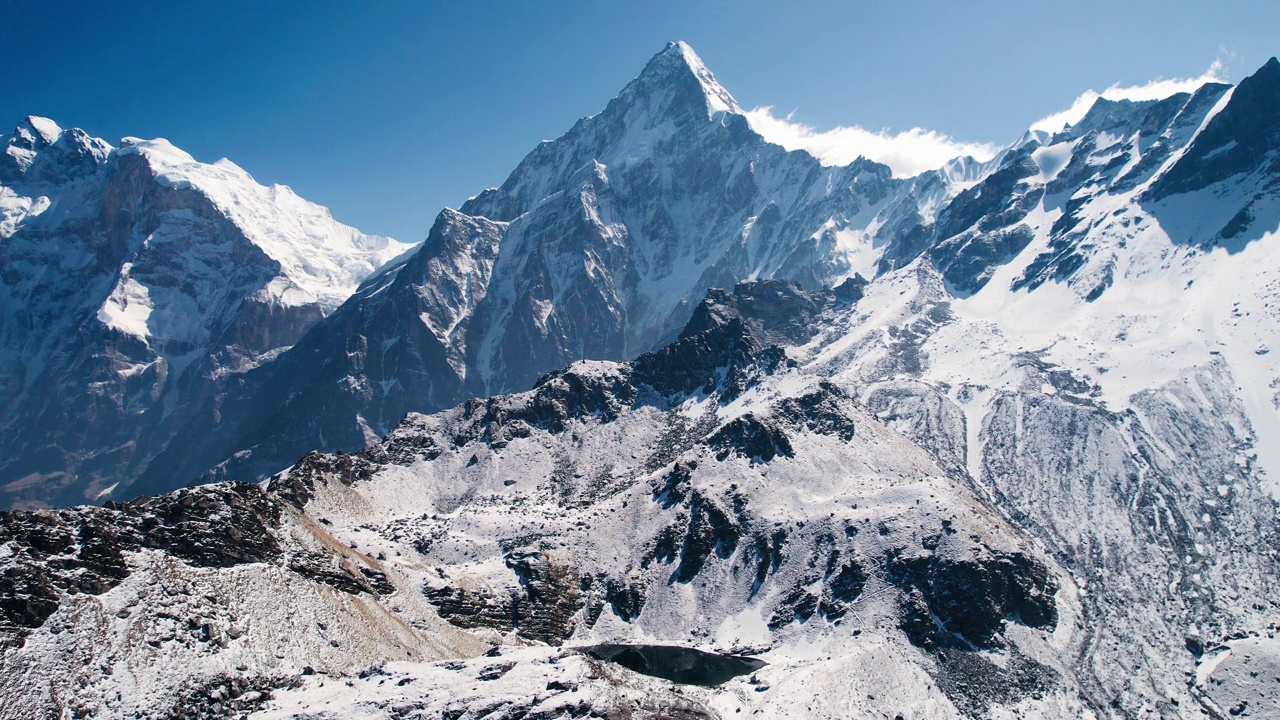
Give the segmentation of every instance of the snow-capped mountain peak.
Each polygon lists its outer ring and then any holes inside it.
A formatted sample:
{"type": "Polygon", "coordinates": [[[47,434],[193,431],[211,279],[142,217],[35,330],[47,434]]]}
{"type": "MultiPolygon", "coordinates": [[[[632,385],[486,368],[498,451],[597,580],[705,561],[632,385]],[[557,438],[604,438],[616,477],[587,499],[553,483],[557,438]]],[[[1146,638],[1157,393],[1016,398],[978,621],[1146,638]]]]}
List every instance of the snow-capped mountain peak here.
{"type": "Polygon", "coordinates": [[[129,140],[118,154],[76,156],[85,139],[29,120],[8,141],[0,199],[0,497],[14,504],[166,491],[193,479],[258,479],[297,461],[264,485],[215,486],[100,508],[0,515],[0,646],[0,709],[35,717],[65,706],[79,717],[204,716],[259,708],[268,717],[448,717],[498,716],[1223,718],[1280,716],[1280,561],[1280,450],[1280,63],[1272,61],[1237,88],[1211,82],[1163,96],[1097,98],[1072,126],[1030,131],[985,163],[965,157],[907,179],[866,158],[838,168],[765,141],[687,45],[672,42],[600,112],[531,151],[504,183],[441,215],[418,251],[368,280],[333,313],[272,300],[326,274],[323,253],[296,258],[308,205],[283,186],[262,187],[229,160],[204,166],[165,142],[129,140]],[[584,660],[583,643],[653,642],[760,657],[750,677],[692,690],[584,660]],[[91,172],[66,180],[77,156],[91,172]]]}
{"type": "Polygon", "coordinates": [[[46,145],[56,143],[62,134],[62,128],[54,121],[48,118],[37,116],[28,116],[25,121],[18,126],[22,129],[29,129],[42,139],[46,145]]]}
{"type": "Polygon", "coordinates": [[[571,178],[597,162],[609,170],[653,160],[673,145],[687,145],[691,138],[713,126],[747,124],[739,105],[686,43],[672,42],[648,61],[642,72],[597,114],[580,119],[570,130],[557,139],[543,142],[530,153],[499,188],[491,188],[468,200],[460,210],[466,214],[507,222],[526,212],[570,182],[571,178]]]}
{"type": "Polygon", "coordinates": [[[703,122],[712,119],[719,113],[742,114],[742,109],[728,91],[723,87],[690,46],[683,42],[672,42],[650,60],[642,71],[601,114],[607,123],[621,119],[631,129],[651,129],[703,122]]]}
{"type": "Polygon", "coordinates": [[[0,146],[4,146],[0,158],[0,183],[7,185],[23,182],[55,182],[82,176],[105,162],[113,147],[101,139],[94,138],[77,128],[64,131],[55,121],[43,117],[29,116],[18,124],[10,135],[0,135],[0,146]]]}
{"type": "Polygon", "coordinates": [[[119,156],[140,155],[146,159],[159,183],[177,189],[195,189],[206,196],[242,229],[248,238],[280,266],[290,285],[274,297],[281,303],[319,302],[327,313],[352,294],[362,279],[413,245],[380,236],[368,236],[335,221],[326,208],[304,200],[285,185],[263,186],[236,164],[226,159],[210,164],[200,162],[165,139],[146,140],[130,137],[122,139],[119,156]]]}
{"type": "MultiPolygon", "coordinates": [[[[638,77],[628,89],[635,86],[651,90],[656,87],[696,91],[705,105],[708,118],[719,112],[742,114],[742,109],[728,91],[722,86],[693,49],[684,40],[668,43],[665,49],[652,58],[638,77]]],[[[695,94],[691,92],[680,100],[692,100],[695,94]]]]}

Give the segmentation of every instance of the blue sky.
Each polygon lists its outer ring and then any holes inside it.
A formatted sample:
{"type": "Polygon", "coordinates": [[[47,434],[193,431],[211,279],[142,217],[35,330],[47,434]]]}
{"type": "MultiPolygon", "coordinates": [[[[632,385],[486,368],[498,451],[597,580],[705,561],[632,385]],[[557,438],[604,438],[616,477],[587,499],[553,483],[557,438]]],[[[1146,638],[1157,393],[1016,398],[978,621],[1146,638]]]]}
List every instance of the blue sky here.
{"type": "MultiPolygon", "coordinates": [[[[121,136],[164,137],[206,162],[227,156],[265,183],[282,182],[360,229],[412,241],[424,237],[437,211],[500,181],[538,141],[558,136],[578,118],[599,111],[668,40],[686,39],[745,108],[770,106],[783,134],[852,126],[893,134],[919,127],[947,141],[995,145],[1011,141],[1036,120],[1066,109],[1085,91],[1204,75],[1216,61],[1215,75],[1235,83],[1280,50],[1280,12],[1273,2],[982,2],[645,2],[398,2],[376,3],[296,2],[83,2],[0,0],[0,63],[7,81],[0,97],[0,126],[10,127],[27,114],[45,115],[116,143],[121,136]]],[[[859,138],[846,132],[818,136],[828,147],[859,138]]]]}

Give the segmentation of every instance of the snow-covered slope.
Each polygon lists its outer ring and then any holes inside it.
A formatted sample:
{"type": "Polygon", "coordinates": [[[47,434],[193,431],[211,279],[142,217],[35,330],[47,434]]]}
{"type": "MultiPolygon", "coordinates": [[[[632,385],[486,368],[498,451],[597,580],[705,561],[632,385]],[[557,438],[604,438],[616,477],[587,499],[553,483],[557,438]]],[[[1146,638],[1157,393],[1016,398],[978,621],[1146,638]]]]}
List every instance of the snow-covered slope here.
{"type": "Polygon", "coordinates": [[[81,502],[110,496],[108,488],[127,483],[164,447],[175,428],[193,420],[197,407],[222,391],[228,379],[291,345],[352,292],[365,276],[409,247],[391,239],[362,235],[282,186],[264,187],[227,160],[202,165],[164,140],[125,139],[119,150],[77,129],[64,131],[48,119],[28,118],[0,143],[0,268],[0,492],[4,505],[81,502]]]}
{"type": "Polygon", "coordinates": [[[340,673],[387,659],[426,661],[482,652],[486,644],[441,622],[422,599],[397,594],[381,562],[340,544],[327,531],[280,500],[251,485],[205,487],[107,508],[22,512],[0,516],[0,538],[4,543],[5,606],[0,623],[0,642],[3,646],[0,718],[113,717],[175,717],[174,706],[201,710],[237,702],[250,707],[274,688],[291,686],[301,672],[340,673]]]}
{"type": "Polygon", "coordinates": [[[126,507],[8,516],[4,576],[21,581],[6,632],[23,646],[5,653],[0,694],[18,698],[31,680],[16,668],[39,667],[45,693],[20,708],[39,712],[75,684],[84,705],[104,717],[151,713],[213,716],[230,708],[264,717],[447,717],[600,715],[714,717],[1215,717],[1242,707],[1264,717],[1277,703],[1276,687],[1256,674],[1276,664],[1276,510],[1248,456],[1247,419],[1208,370],[1109,410],[1086,383],[1034,353],[985,344],[985,364],[947,349],[952,331],[979,323],[961,316],[938,273],[921,260],[863,287],[813,293],[774,280],[711,293],[677,341],[631,363],[581,362],[542,378],[533,390],[407,418],[376,446],[356,454],[313,453],[258,488],[216,485],[126,507]],[[281,639],[276,605],[223,597],[232,581],[302,612],[316,581],[346,589],[326,596],[375,606],[407,621],[423,644],[450,625],[434,651],[403,657],[409,634],[386,646],[334,619],[283,619],[294,632],[281,639]],[[139,569],[121,581],[98,582],[116,567],[98,537],[113,537],[129,564],[199,574],[216,604],[189,610],[187,596],[141,596],[129,607],[139,569]],[[709,686],[680,677],[708,660],[664,660],[675,647],[762,660],[709,686]],[[609,643],[643,646],[650,662],[605,662],[596,648],[609,643]],[[161,680],[96,667],[136,667],[156,653],[172,659],[161,680]],[[294,547],[316,533],[341,557],[304,556],[294,547]],[[123,609],[130,615],[167,608],[132,625],[83,621],[123,609]],[[65,649],[91,636],[98,654],[74,656],[65,649]],[[185,613],[198,615],[186,635],[165,630],[185,613]],[[238,579],[249,573],[282,578],[269,586],[238,579]],[[50,585],[21,582],[48,567],[50,585]],[[125,649],[131,631],[155,640],[125,649]],[[330,653],[329,640],[353,651],[330,653]]]}
{"type": "Polygon", "coordinates": [[[224,158],[212,164],[201,163],[163,139],[151,140],[124,138],[119,155],[143,155],[159,184],[176,189],[194,189],[206,197],[242,231],[248,240],[279,265],[280,283],[265,290],[279,304],[319,304],[327,313],[349,298],[362,280],[389,261],[404,253],[412,246],[386,237],[366,235],[334,220],[327,209],[301,198],[285,185],[261,186],[239,166],[224,158]]]}
{"type": "MultiPolygon", "coordinates": [[[[63,512],[47,531],[38,514],[10,516],[6,573],[24,578],[66,555],[91,556],[84,544],[44,542],[45,534],[96,537],[110,527],[132,566],[167,564],[214,587],[214,608],[180,610],[200,615],[192,630],[104,658],[70,659],[64,650],[82,633],[121,638],[129,624],[93,626],[81,614],[110,616],[152,576],[136,570],[121,582],[83,583],[84,598],[67,597],[62,574],[37,599],[60,603],[41,617],[9,612],[10,632],[23,646],[4,655],[2,695],[15,696],[27,681],[20,667],[44,667],[48,691],[22,707],[38,711],[76,682],[78,702],[102,717],[117,717],[137,710],[162,715],[208,703],[207,692],[193,698],[95,669],[105,661],[135,667],[155,653],[176,658],[163,675],[168,687],[204,688],[236,678],[243,687],[278,695],[261,709],[268,714],[336,702],[333,712],[392,716],[403,706],[460,714],[499,702],[513,706],[579,704],[601,715],[638,694],[663,703],[683,694],[668,682],[582,672],[582,660],[557,661],[552,650],[518,650],[531,642],[575,646],[620,641],[755,652],[769,666],[687,702],[727,713],[732,706],[785,717],[803,697],[815,716],[904,711],[942,716],[1003,705],[1067,716],[1083,708],[1067,652],[1082,636],[1074,589],[1065,573],[911,441],[867,415],[843,387],[798,370],[782,348],[763,340],[804,341],[821,314],[848,311],[851,297],[806,295],[795,286],[767,282],[712,297],[678,341],[631,364],[584,362],[543,378],[532,392],[473,402],[434,416],[412,415],[374,449],[353,455],[312,454],[266,486],[212,486],[121,508],[63,512]],[[282,564],[304,578],[330,579],[354,597],[328,592],[346,604],[369,595],[424,633],[437,631],[411,614],[424,602],[462,633],[500,659],[425,668],[411,663],[366,671],[375,661],[364,649],[331,653],[315,637],[350,645],[371,640],[326,618],[290,621],[298,634],[274,657],[253,652],[278,640],[272,603],[249,606],[218,591],[243,575],[276,577],[282,564]],[[306,664],[325,674],[395,679],[395,699],[293,678],[306,664]],[[317,533],[344,558],[301,564],[278,528],[292,528],[297,544],[317,533]],[[218,543],[220,525],[204,526],[204,517],[233,528],[255,544],[218,543]],[[156,515],[167,532],[131,536],[129,528],[156,515]],[[534,698],[514,682],[529,674],[543,686],[534,698]],[[748,314],[764,309],[789,311],[786,319],[748,314]],[[836,667],[863,667],[866,673],[832,674],[836,667]],[[493,682],[493,691],[477,693],[476,680],[493,682]],[[202,574],[192,567],[231,566],[202,574]]],[[[431,659],[378,647],[384,661],[431,659]]],[[[310,589],[297,598],[282,594],[288,612],[314,596],[310,589]]],[[[156,603],[144,596],[129,613],[154,612],[156,603]]],[[[467,657],[465,642],[442,646],[467,657]]]]}
{"type": "MultiPolygon", "coordinates": [[[[1275,685],[1260,687],[1242,667],[1217,664],[1236,640],[1262,665],[1274,661],[1276,559],[1280,372],[1268,345],[1280,335],[1280,217],[1272,212],[1280,144],[1280,65],[1272,61],[1235,89],[1212,85],[1159,102],[1097,104],[1079,125],[1051,138],[1033,137],[1006,156],[970,199],[979,203],[991,183],[1006,182],[1003,196],[1030,200],[995,204],[972,229],[939,241],[927,255],[868,284],[862,314],[839,321],[825,342],[810,347],[807,363],[817,373],[859,386],[858,395],[875,415],[916,439],[995,508],[1033,535],[1076,578],[1088,627],[1079,672],[1091,695],[1133,717],[1147,711],[1167,716],[1253,712],[1266,717],[1276,710],[1275,685]],[[1237,146],[1226,135],[1237,132],[1250,149],[1223,167],[1215,161],[1237,146]],[[1182,691],[1188,687],[1200,703],[1188,709],[1182,691]],[[1017,181],[1001,180],[1013,168],[1017,181]]],[[[966,211],[963,193],[939,218],[940,224],[966,211]]]]}

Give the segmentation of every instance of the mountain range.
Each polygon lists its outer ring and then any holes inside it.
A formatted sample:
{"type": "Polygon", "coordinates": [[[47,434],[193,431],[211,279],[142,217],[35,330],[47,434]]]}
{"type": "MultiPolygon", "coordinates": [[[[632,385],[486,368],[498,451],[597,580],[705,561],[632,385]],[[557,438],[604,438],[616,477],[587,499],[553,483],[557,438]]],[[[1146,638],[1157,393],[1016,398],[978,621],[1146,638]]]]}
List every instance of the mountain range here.
{"type": "Polygon", "coordinates": [[[909,179],[865,158],[837,168],[767,141],[687,44],[670,43],[600,112],[533,150],[504,182],[441,214],[420,246],[359,234],[280,186],[265,189],[228,161],[202,165],[164,141],[123,140],[118,147],[34,117],[6,137],[0,164],[4,411],[0,489],[11,508],[106,500],[106,505],[0,514],[0,696],[12,717],[584,717],[1270,717],[1280,715],[1279,594],[1280,368],[1270,346],[1280,334],[1280,64],[1274,59],[1234,87],[1216,82],[1154,101],[1098,100],[1080,121],[1055,133],[1030,130],[986,162],[964,157],[909,179]]]}
{"type": "Polygon", "coordinates": [[[369,274],[411,247],[390,239],[366,235],[335,221],[325,209],[305,201],[284,186],[263,187],[228,160],[203,165],[163,140],[123,139],[118,148],[75,129],[65,131],[47,119],[31,117],[0,141],[6,150],[0,157],[0,419],[0,481],[6,505],[65,504],[117,497],[169,445],[178,430],[203,421],[242,374],[294,345],[325,316],[335,310],[369,274]]]}

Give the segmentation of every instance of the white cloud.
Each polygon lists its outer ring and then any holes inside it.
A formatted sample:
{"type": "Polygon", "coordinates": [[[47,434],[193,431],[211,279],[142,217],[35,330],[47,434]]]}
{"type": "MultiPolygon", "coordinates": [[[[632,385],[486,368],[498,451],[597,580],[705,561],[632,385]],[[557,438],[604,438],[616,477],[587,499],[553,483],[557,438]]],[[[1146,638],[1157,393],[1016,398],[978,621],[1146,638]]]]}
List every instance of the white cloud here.
{"type": "Polygon", "coordinates": [[[1155,80],[1139,86],[1125,86],[1113,85],[1100,93],[1091,89],[1080,95],[1069,108],[1036,121],[1029,128],[1033,130],[1042,130],[1050,133],[1061,131],[1066,124],[1076,124],[1082,119],[1097,99],[1119,100],[1124,99],[1135,101],[1162,99],[1180,92],[1192,92],[1207,82],[1225,82],[1223,76],[1224,66],[1220,59],[1215,59],[1208,69],[1198,77],[1181,79],[1155,80]]]}
{"type": "Polygon", "coordinates": [[[986,161],[996,155],[1000,148],[990,144],[959,141],[937,131],[915,128],[900,132],[874,131],[857,126],[840,127],[823,131],[791,120],[791,115],[780,117],[773,115],[773,107],[768,106],[746,111],[746,116],[751,126],[767,140],[790,150],[806,150],[824,165],[833,166],[846,165],[861,156],[889,165],[895,177],[908,177],[943,166],[947,161],[957,157],[969,156],[986,161]]]}
{"type": "MultiPolygon", "coordinates": [[[[1002,147],[993,144],[961,141],[942,133],[918,127],[899,132],[875,131],[854,125],[822,130],[792,120],[792,115],[778,117],[770,105],[744,112],[750,125],[767,140],[791,150],[806,150],[826,166],[846,165],[861,156],[889,165],[895,177],[908,177],[940,167],[953,158],[967,156],[985,161],[995,156],[1002,147]]],[[[1067,109],[1040,119],[1030,125],[1030,129],[1058,132],[1066,125],[1079,122],[1098,98],[1138,101],[1160,99],[1181,92],[1192,92],[1207,82],[1224,82],[1224,63],[1219,58],[1201,75],[1193,78],[1161,79],[1134,86],[1113,85],[1100,92],[1090,90],[1080,95],[1067,109]]]]}

